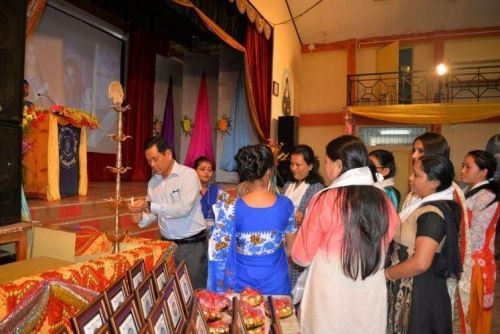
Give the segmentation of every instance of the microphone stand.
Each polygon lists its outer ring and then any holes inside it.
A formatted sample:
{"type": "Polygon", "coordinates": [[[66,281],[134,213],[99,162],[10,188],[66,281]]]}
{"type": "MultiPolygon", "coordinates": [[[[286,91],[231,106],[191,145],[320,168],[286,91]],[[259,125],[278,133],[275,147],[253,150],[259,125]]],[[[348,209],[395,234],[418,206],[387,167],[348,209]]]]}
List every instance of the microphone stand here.
{"type": "Polygon", "coordinates": [[[53,104],[53,105],[57,105],[57,104],[49,95],[45,94],[37,93],[37,96],[41,97],[45,97],[49,99],[53,104]]]}

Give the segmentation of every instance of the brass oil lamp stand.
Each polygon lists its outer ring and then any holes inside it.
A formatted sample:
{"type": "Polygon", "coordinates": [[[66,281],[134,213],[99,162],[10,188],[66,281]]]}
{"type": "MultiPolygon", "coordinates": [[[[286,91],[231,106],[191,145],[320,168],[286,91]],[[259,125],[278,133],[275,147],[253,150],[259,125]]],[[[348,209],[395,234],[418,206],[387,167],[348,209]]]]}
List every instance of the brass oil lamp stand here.
{"type": "Polygon", "coordinates": [[[123,113],[131,109],[129,105],[122,107],[123,99],[123,90],[120,83],[115,81],[110,84],[109,89],[109,95],[112,100],[113,104],[110,108],[117,113],[117,119],[116,134],[108,134],[108,137],[117,142],[116,158],[116,162],[115,166],[107,166],[106,168],[116,175],[115,182],[115,197],[107,200],[111,203],[115,210],[115,220],[114,231],[107,234],[108,239],[113,242],[113,253],[119,253],[119,244],[125,237],[126,231],[120,230],[119,219],[119,210],[124,200],[121,196],[121,175],[127,172],[132,167],[123,167],[122,162],[122,143],[132,137],[127,135],[123,134],[123,113]]]}

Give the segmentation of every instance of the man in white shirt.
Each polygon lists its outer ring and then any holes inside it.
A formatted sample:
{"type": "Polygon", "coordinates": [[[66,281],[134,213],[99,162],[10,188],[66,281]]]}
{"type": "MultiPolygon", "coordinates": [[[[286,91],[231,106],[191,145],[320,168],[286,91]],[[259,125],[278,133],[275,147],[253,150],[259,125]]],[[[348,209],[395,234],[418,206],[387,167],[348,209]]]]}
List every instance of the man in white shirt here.
{"type": "Polygon", "coordinates": [[[145,156],[154,174],[148,182],[147,199],[129,203],[128,207],[133,221],[139,224],[139,227],[143,228],[158,220],[161,237],[162,239],[175,242],[178,248],[175,254],[175,258],[177,265],[185,259],[192,284],[194,289],[205,288],[207,276],[207,252],[208,248],[206,227],[201,208],[200,197],[200,182],[195,170],[180,164],[175,161],[171,150],[163,138],[153,137],[146,141],[144,145],[145,156]]]}

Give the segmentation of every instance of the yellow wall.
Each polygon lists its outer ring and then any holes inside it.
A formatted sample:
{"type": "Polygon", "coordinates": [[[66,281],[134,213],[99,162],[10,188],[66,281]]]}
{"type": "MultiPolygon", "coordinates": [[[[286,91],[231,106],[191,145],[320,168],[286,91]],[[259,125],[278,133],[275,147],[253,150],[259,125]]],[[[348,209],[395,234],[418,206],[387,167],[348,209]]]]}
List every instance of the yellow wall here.
{"type": "Polygon", "coordinates": [[[308,54],[303,54],[302,64],[300,74],[302,86],[299,95],[299,110],[299,114],[332,112],[339,111],[345,106],[346,95],[347,55],[346,50],[341,51],[323,52],[308,54]]]}
{"type": "Polygon", "coordinates": [[[500,37],[486,37],[488,38],[464,39],[446,41],[444,47],[445,59],[449,64],[464,62],[473,64],[478,61],[492,61],[490,60],[500,61],[500,37]]]}
{"type": "MultiPolygon", "coordinates": [[[[282,97],[284,86],[283,78],[285,71],[288,71],[290,78],[293,83],[291,94],[292,114],[297,115],[297,109],[301,95],[296,93],[301,90],[300,74],[299,76],[301,57],[301,45],[292,22],[280,25],[275,25],[273,32],[273,72],[272,76],[273,80],[279,83],[279,97],[272,95],[271,104],[271,138],[277,140],[277,118],[282,115],[282,97]]],[[[281,22],[291,19],[284,1],[253,0],[250,1],[261,14],[271,23],[281,22]]]]}

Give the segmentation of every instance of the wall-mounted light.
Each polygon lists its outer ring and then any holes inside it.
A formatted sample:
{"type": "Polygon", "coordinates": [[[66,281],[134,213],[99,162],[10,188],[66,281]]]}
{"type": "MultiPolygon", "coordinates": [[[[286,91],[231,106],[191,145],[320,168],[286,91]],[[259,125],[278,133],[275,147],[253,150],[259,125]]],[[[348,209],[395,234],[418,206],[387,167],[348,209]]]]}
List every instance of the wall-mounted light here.
{"type": "Polygon", "coordinates": [[[440,64],[436,66],[436,73],[440,76],[441,76],[445,75],[448,71],[448,66],[443,63],[440,63],[440,64]]]}
{"type": "Polygon", "coordinates": [[[310,43],[308,46],[308,50],[312,53],[315,49],[316,48],[314,43],[310,43]]]}

